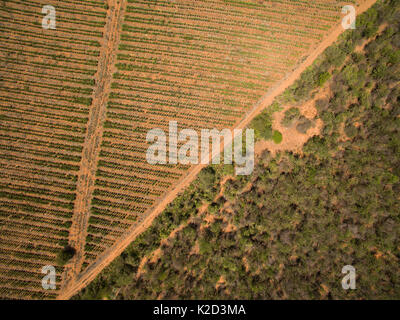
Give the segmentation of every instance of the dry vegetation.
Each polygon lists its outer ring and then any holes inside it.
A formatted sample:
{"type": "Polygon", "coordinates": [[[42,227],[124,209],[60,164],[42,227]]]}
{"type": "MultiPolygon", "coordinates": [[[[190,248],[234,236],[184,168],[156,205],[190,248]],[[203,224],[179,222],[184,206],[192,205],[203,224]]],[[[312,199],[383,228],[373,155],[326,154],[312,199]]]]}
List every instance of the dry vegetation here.
{"type": "MultiPolygon", "coordinates": [[[[0,36],[2,40],[0,50],[1,77],[0,90],[0,208],[0,296],[8,298],[54,298],[58,291],[44,291],[41,286],[41,270],[44,265],[54,265],[57,254],[68,242],[73,216],[75,193],[86,130],[95,85],[94,78],[97,71],[106,16],[106,6],[99,1],[66,1],[61,4],[49,0],[58,8],[57,30],[44,30],[41,25],[43,1],[0,1],[0,36]]],[[[59,267],[57,281],[61,282],[62,267],[59,267]]]]}
{"type": "Polygon", "coordinates": [[[231,128],[238,124],[261,97],[294,70],[340,21],[342,1],[321,0],[315,1],[253,1],[225,0],[140,1],[50,0],[0,0],[0,9],[0,172],[0,298],[56,298],[64,288],[74,286],[91,266],[99,272],[113,256],[109,249],[123,237],[140,227],[160,199],[164,199],[191,168],[181,165],[150,166],[145,160],[146,132],[156,127],[166,129],[170,120],[178,121],[179,128],[231,128]],[[68,243],[77,250],[71,263],[57,268],[57,291],[44,291],[41,286],[43,265],[55,265],[59,253],[68,243]],[[53,5],[57,11],[57,29],[44,30],[41,25],[43,5],[53,5]]]}
{"type": "MultiPolygon", "coordinates": [[[[152,225],[145,231],[76,298],[159,299],[396,299],[400,298],[399,257],[400,164],[398,155],[400,151],[400,50],[400,6],[398,1],[379,3],[358,18],[358,29],[343,35],[338,42],[328,48],[303,75],[252,122],[258,138],[273,138],[273,129],[297,128],[296,121],[301,121],[301,113],[324,123],[318,135],[310,138],[299,151],[291,146],[285,150],[266,151],[259,156],[252,176],[232,176],[232,168],[221,165],[209,166],[202,171],[195,182],[157,217],[152,225]],[[342,289],[342,267],[350,264],[356,268],[357,290],[342,289]],[[284,112],[272,114],[271,110],[279,110],[279,105],[285,106],[284,112]]],[[[295,136],[304,135],[302,126],[295,136]]]]}

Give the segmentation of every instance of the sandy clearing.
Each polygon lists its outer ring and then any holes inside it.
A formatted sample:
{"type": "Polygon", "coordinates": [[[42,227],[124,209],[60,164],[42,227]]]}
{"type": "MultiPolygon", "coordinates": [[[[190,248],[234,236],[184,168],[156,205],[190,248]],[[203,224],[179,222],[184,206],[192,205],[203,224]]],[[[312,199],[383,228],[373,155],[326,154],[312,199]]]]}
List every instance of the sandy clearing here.
{"type": "MultiPolygon", "coordinates": [[[[319,135],[323,127],[323,123],[321,119],[315,119],[314,122],[314,126],[308,130],[306,134],[299,133],[296,129],[296,124],[291,125],[290,127],[286,127],[281,124],[285,114],[285,111],[292,107],[291,105],[287,105],[282,108],[282,110],[273,114],[273,122],[272,126],[273,130],[277,130],[282,133],[283,139],[280,144],[276,144],[271,140],[265,141],[260,141],[255,144],[255,154],[260,155],[265,150],[269,150],[273,156],[278,152],[283,151],[290,151],[301,154],[301,150],[304,144],[312,137],[316,135],[319,135]]],[[[317,110],[314,103],[319,99],[329,97],[330,93],[329,87],[327,85],[323,90],[319,91],[317,95],[313,98],[300,105],[296,106],[302,115],[311,120],[317,115],[317,110]]]]}

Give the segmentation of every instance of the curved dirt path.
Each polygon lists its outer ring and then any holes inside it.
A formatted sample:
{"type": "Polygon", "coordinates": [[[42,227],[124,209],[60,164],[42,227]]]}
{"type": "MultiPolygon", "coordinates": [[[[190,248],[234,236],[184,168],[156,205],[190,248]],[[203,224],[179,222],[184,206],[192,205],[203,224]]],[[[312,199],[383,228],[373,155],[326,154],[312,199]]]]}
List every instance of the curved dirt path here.
{"type": "Polygon", "coordinates": [[[118,46],[120,25],[122,20],[125,0],[110,0],[108,3],[109,7],[107,15],[101,54],[99,61],[98,70],[95,79],[97,85],[94,91],[92,105],[90,112],[80,168],[78,175],[77,190],[77,195],[75,201],[73,219],[69,239],[70,245],[76,249],[76,254],[72,262],[67,265],[64,272],[62,285],[60,293],[62,295],[64,291],[68,291],[71,286],[74,287],[76,279],[81,269],[84,257],[84,249],[90,212],[90,204],[94,188],[95,177],[103,130],[102,125],[105,117],[107,101],[109,94],[113,71],[114,61],[118,46]]]}
{"type": "MultiPolygon", "coordinates": [[[[125,232],[123,236],[116,243],[101,254],[96,261],[75,278],[76,281],[60,292],[58,299],[68,299],[86,286],[108,265],[117,257],[121,254],[124,249],[140,234],[148,228],[152,222],[176,196],[196,178],[198,174],[206,165],[199,164],[191,168],[187,174],[177,183],[172,191],[166,196],[157,201],[151,209],[147,212],[148,214],[139,226],[133,226],[125,232]]],[[[278,96],[297,79],[306,68],[310,66],[317,57],[328,47],[335,42],[341,33],[345,31],[339,21],[337,25],[331,29],[322,42],[310,51],[306,59],[298,65],[280,81],[274,86],[270,88],[264,96],[254,106],[234,128],[243,129],[250,123],[252,119],[260,113],[264,108],[269,106],[274,100],[278,96]]],[[[377,0],[366,0],[356,8],[357,15],[361,14],[372,6],[377,0]]]]}

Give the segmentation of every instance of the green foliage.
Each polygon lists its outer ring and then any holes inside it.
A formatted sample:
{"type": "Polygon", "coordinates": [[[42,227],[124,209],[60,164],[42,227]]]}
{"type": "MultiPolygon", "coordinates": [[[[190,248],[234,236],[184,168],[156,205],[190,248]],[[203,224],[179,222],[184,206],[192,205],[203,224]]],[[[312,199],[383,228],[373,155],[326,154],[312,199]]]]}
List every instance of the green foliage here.
{"type": "Polygon", "coordinates": [[[75,249],[68,245],[61,250],[60,250],[58,254],[57,253],[56,261],[59,266],[64,266],[68,261],[72,259],[75,254],[75,249]]]}
{"type": "Polygon", "coordinates": [[[273,138],[272,121],[272,117],[273,113],[279,111],[281,108],[279,104],[280,103],[275,102],[274,103],[264,110],[261,114],[254,118],[250,125],[250,127],[254,129],[255,133],[255,139],[258,140],[262,139],[269,140],[273,138]]]}
{"type": "Polygon", "coordinates": [[[272,140],[275,142],[273,143],[279,144],[281,143],[283,138],[281,133],[279,131],[275,130],[273,133],[272,140]]]}
{"type": "Polygon", "coordinates": [[[313,121],[303,116],[301,118],[296,126],[296,130],[301,133],[304,134],[306,134],[309,129],[314,125],[313,121]]]}
{"type": "Polygon", "coordinates": [[[344,131],[347,136],[347,137],[352,138],[356,135],[357,131],[357,128],[352,124],[347,125],[344,129],[344,131]]]}
{"type": "Polygon", "coordinates": [[[326,49],[325,54],[326,58],[325,62],[326,66],[330,67],[332,66],[337,67],[342,65],[346,57],[346,53],[340,49],[337,45],[332,45],[326,49]]]}
{"type": "Polygon", "coordinates": [[[325,71],[325,72],[320,73],[318,77],[318,84],[321,88],[325,83],[326,81],[330,79],[331,75],[330,73],[325,71]]]}
{"type": "Polygon", "coordinates": [[[210,243],[205,240],[201,240],[199,244],[200,254],[208,254],[212,252],[212,247],[210,243]]]}
{"type": "Polygon", "coordinates": [[[258,139],[263,139],[267,140],[271,139],[272,133],[272,119],[266,117],[258,116],[252,121],[251,127],[255,130],[255,138],[258,139]]]}
{"type": "Polygon", "coordinates": [[[292,125],[294,121],[298,120],[299,119],[301,115],[300,110],[296,107],[292,107],[285,111],[284,117],[281,122],[283,126],[288,127],[292,125]]]}

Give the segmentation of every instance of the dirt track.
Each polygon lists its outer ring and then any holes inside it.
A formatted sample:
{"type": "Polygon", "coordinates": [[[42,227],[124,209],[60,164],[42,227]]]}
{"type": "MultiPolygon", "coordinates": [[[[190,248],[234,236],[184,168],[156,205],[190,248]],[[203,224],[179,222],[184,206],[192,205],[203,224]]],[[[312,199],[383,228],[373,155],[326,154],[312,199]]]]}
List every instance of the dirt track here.
{"type": "MultiPolygon", "coordinates": [[[[89,122],[94,124],[88,128],[97,128],[96,132],[88,135],[85,147],[85,152],[92,151],[92,158],[86,158],[81,173],[87,175],[86,179],[80,179],[78,183],[78,190],[77,205],[72,235],[70,239],[75,241],[77,248],[83,249],[89,212],[89,204],[94,180],[95,166],[97,162],[98,146],[100,145],[101,133],[100,123],[102,114],[104,114],[107,94],[107,85],[110,79],[111,64],[101,64],[106,69],[98,73],[106,75],[99,83],[99,87],[96,96],[94,103],[95,110],[89,122]]],[[[125,233],[118,242],[108,249],[91,265],[82,273],[78,275],[76,271],[80,269],[82,256],[78,256],[74,263],[74,281],[67,282],[67,286],[63,287],[58,299],[68,299],[91,282],[101,271],[105,267],[109,264],[141,233],[151,224],[154,219],[184,188],[190,184],[205,165],[196,165],[176,184],[174,189],[165,197],[161,199],[154,205],[149,214],[140,226],[134,226],[125,233]]],[[[257,115],[298,78],[303,71],[329,46],[333,43],[344,30],[339,22],[319,45],[309,52],[307,58],[282,80],[269,90],[238,124],[235,128],[245,128],[253,118],[257,115]]],[[[108,40],[106,61],[112,62],[114,49],[118,40],[117,33],[113,33],[108,40]]],[[[112,16],[109,31],[117,30],[120,13],[125,1],[121,1],[112,16]]],[[[364,12],[376,2],[375,0],[367,0],[357,8],[357,14],[364,12]]],[[[85,158],[89,154],[85,153],[85,158]]]]}
{"type": "Polygon", "coordinates": [[[63,284],[62,291],[69,291],[69,287],[74,284],[82,266],[85,242],[90,212],[90,202],[94,188],[95,175],[103,130],[102,125],[106,112],[106,105],[112,78],[115,54],[118,45],[119,35],[119,28],[125,3],[125,0],[112,0],[108,10],[102,54],[100,58],[98,72],[95,79],[97,85],[93,95],[92,109],[90,113],[80,169],[78,177],[77,190],[77,196],[75,201],[74,212],[71,230],[69,238],[69,243],[75,248],[77,253],[72,263],[66,266],[63,278],[63,284]]]}

